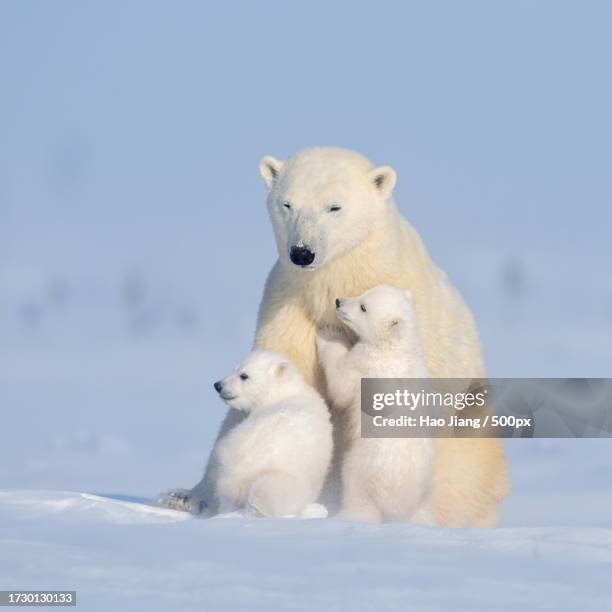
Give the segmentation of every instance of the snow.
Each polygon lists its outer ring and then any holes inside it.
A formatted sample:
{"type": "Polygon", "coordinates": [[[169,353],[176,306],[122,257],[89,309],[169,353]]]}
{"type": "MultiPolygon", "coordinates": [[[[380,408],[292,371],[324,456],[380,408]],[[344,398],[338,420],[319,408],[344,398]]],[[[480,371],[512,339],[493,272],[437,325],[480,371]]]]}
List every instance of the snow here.
{"type": "Polygon", "coordinates": [[[512,440],[507,443],[514,489],[502,507],[500,528],[485,531],[347,524],[332,518],[268,520],[240,517],[200,520],[150,504],[162,490],[197,483],[225,409],[211,387],[250,348],[263,282],[276,254],[257,166],[261,155],[285,156],[310,143],[353,147],[398,170],[397,204],[422,235],[432,255],[457,285],[478,319],[490,376],[609,376],[612,359],[612,292],[609,269],[612,258],[612,184],[609,179],[612,93],[608,74],[610,7],[586,8],[552,2],[494,4],[379,2],[240,3],[159,3],[134,0],[117,9],[110,3],[0,3],[0,13],[0,419],[0,589],[76,589],[81,610],[467,610],[612,610],[612,469],[610,440],[512,440]]]}
{"type": "Polygon", "coordinates": [[[25,588],[76,588],[79,608],[90,610],[127,609],[243,610],[264,609],[299,610],[388,610],[405,608],[417,610],[478,609],[515,610],[523,605],[538,610],[610,610],[609,579],[612,560],[612,529],[577,528],[504,528],[492,530],[448,530],[393,524],[370,526],[345,523],[336,520],[190,519],[187,515],[134,502],[75,493],[15,490],[0,492],[2,551],[0,567],[3,583],[25,588]]]}

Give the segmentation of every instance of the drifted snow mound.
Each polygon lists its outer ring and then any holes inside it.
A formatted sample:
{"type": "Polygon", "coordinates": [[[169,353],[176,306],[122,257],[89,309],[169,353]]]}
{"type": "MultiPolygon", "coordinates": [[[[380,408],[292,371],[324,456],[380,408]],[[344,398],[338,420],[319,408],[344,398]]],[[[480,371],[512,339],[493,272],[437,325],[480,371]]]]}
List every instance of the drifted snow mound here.
{"type": "MultiPolygon", "coordinates": [[[[95,520],[119,524],[148,523],[165,523],[180,522],[193,519],[193,515],[186,512],[174,510],[162,507],[149,500],[119,496],[106,496],[83,492],[43,490],[0,490],[0,514],[15,514],[23,518],[35,519],[53,516],[75,520],[95,520]]],[[[323,506],[317,503],[308,505],[298,517],[290,516],[285,518],[315,519],[327,517],[327,509],[323,506]]],[[[243,512],[232,512],[218,515],[214,518],[224,519],[229,518],[249,518],[243,512]]]]}
{"type": "Polygon", "coordinates": [[[90,493],[46,490],[0,490],[0,512],[7,513],[14,512],[24,518],[45,518],[53,515],[72,519],[95,520],[119,524],[176,522],[189,520],[191,515],[179,511],[158,507],[143,500],[136,501],[126,498],[107,497],[90,493]]]}

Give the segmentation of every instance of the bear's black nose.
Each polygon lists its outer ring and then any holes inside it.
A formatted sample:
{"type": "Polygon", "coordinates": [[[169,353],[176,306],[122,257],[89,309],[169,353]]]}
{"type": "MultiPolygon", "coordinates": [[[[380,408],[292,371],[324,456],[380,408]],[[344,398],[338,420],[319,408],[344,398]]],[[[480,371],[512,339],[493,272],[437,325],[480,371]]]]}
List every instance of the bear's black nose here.
{"type": "Polygon", "coordinates": [[[214,383],[214,387],[217,392],[220,393],[223,387],[222,382],[220,381],[218,381],[214,383]]]}
{"type": "Polygon", "coordinates": [[[315,258],[315,254],[307,247],[297,246],[293,246],[290,250],[290,260],[295,264],[301,266],[308,266],[313,262],[315,258]]]}
{"type": "Polygon", "coordinates": [[[340,308],[341,304],[341,300],[338,298],[336,298],[335,303],[336,308],[340,308]]]}

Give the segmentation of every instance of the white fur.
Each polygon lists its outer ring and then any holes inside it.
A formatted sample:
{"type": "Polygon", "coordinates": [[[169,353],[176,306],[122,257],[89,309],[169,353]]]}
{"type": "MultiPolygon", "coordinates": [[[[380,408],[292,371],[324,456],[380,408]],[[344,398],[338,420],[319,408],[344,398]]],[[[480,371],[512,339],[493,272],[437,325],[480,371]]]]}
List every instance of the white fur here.
{"type": "Polygon", "coordinates": [[[379,198],[386,199],[390,195],[396,181],[395,171],[387,166],[371,168],[368,161],[359,154],[348,151],[344,151],[344,159],[335,154],[336,149],[318,149],[318,154],[300,164],[286,164],[270,156],[264,158],[260,166],[260,171],[270,190],[268,209],[276,237],[280,260],[295,269],[289,258],[290,248],[297,246],[308,246],[315,254],[314,262],[301,270],[317,270],[330,261],[355,247],[367,238],[378,213],[375,207],[356,206],[356,202],[367,202],[371,197],[373,188],[379,198]]]}
{"type": "Polygon", "coordinates": [[[331,426],[327,406],[318,393],[306,383],[295,367],[284,356],[268,351],[256,351],[239,364],[231,375],[222,380],[220,394],[229,406],[245,412],[247,417],[215,446],[217,467],[216,492],[222,511],[226,512],[244,508],[253,514],[276,517],[301,514],[308,504],[315,502],[319,494],[331,460],[332,446],[331,426]]]}
{"type": "MultiPolygon", "coordinates": [[[[268,277],[260,306],[255,347],[277,351],[289,357],[305,378],[326,396],[315,344],[315,329],[323,324],[338,325],[332,300],[339,296],[358,296],[368,289],[383,283],[412,291],[415,310],[419,320],[426,364],[432,378],[483,378],[485,374],[477,330],[471,313],[447,277],[431,260],[418,234],[399,213],[391,196],[396,180],[395,172],[387,166],[374,167],[368,159],[356,152],[337,148],[311,148],[300,151],[285,162],[265,156],[259,168],[268,188],[267,204],[280,256],[268,277]],[[312,264],[305,267],[296,266],[289,258],[290,246],[309,246],[315,254],[312,264]],[[332,204],[340,204],[341,211],[332,211],[332,204]]],[[[508,471],[501,440],[491,438],[450,439],[436,439],[436,464],[434,482],[434,507],[438,524],[451,527],[482,527],[495,525],[498,505],[508,491],[508,471]]],[[[216,468],[213,456],[201,481],[192,490],[175,492],[163,498],[161,503],[198,512],[215,512],[214,487],[216,468]]],[[[241,420],[236,411],[229,411],[217,440],[221,439],[241,420]]],[[[335,410],[331,405],[332,419],[336,421],[335,410]]],[[[353,334],[344,326],[348,338],[353,334]]]]}
{"type": "Polygon", "coordinates": [[[361,395],[361,377],[424,378],[428,376],[423,353],[418,322],[412,306],[412,294],[386,285],[380,285],[355,298],[344,298],[338,301],[337,315],[357,336],[357,342],[351,347],[329,328],[320,329],[317,334],[317,345],[327,384],[328,394],[334,398],[335,407],[343,413],[342,509],[341,517],[350,520],[373,522],[384,520],[402,520],[421,523],[434,524],[431,495],[435,452],[433,440],[429,438],[371,439],[360,437],[361,395]]]}
{"type": "MultiPolygon", "coordinates": [[[[337,148],[311,148],[300,151],[285,162],[275,161],[275,178],[266,173],[265,158],[262,164],[262,173],[268,187],[267,201],[279,251],[279,258],[269,275],[260,307],[255,347],[275,350],[287,355],[304,375],[330,402],[333,422],[337,420],[336,410],[326,393],[315,346],[315,329],[322,325],[338,325],[332,300],[339,296],[356,296],[381,283],[412,291],[414,308],[419,321],[426,364],[432,378],[483,378],[485,374],[478,333],[471,313],[443,271],[434,265],[416,231],[399,213],[391,196],[396,179],[394,171],[386,166],[374,168],[368,159],[356,152],[337,148]],[[305,242],[312,240],[316,256],[312,268],[302,268],[289,261],[288,251],[295,240],[305,242]],[[328,212],[332,201],[343,205],[340,214],[328,212]],[[293,205],[288,217],[280,207],[286,199],[293,205]]],[[[498,438],[437,438],[433,498],[436,521],[444,527],[483,527],[495,525],[498,506],[509,489],[509,476],[502,443],[498,438]]],[[[232,418],[227,418],[222,433],[233,426],[232,418]]],[[[352,333],[344,327],[349,339],[352,333]]]]}

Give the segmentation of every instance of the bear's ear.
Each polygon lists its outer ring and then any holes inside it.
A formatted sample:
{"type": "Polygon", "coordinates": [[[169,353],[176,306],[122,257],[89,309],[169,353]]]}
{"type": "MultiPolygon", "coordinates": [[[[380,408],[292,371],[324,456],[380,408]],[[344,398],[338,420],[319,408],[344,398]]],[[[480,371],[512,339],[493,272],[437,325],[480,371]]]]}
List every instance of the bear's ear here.
{"type": "Polygon", "coordinates": [[[397,177],[395,171],[389,166],[380,166],[370,170],[370,178],[375,188],[385,200],[390,197],[397,181],[397,177]]]}
{"type": "Polygon", "coordinates": [[[289,364],[285,361],[278,364],[274,367],[274,374],[277,378],[281,376],[285,373],[287,369],[289,364]]]}
{"type": "Polygon", "coordinates": [[[262,158],[259,168],[260,173],[267,186],[268,190],[271,190],[274,186],[279,176],[281,171],[284,166],[284,162],[272,156],[266,156],[262,158]]]}

